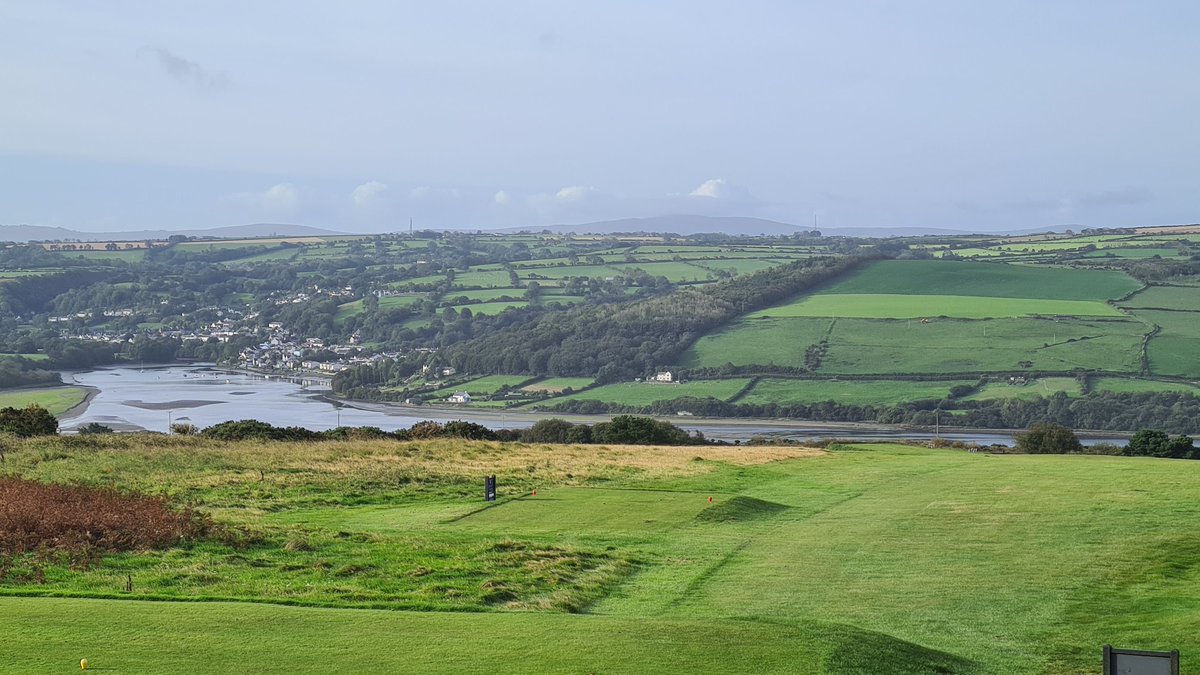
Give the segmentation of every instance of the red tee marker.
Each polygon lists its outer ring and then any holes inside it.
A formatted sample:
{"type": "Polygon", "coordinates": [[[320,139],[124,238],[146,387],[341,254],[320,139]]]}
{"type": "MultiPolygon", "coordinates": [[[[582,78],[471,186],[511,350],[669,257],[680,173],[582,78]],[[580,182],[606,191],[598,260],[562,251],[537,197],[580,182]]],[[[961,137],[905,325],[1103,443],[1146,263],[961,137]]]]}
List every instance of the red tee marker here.
{"type": "Polygon", "coordinates": [[[532,496],[536,496],[537,492],[535,488],[532,492],[532,496]]]}
{"type": "Polygon", "coordinates": [[[709,503],[711,503],[713,502],[713,498],[711,497],[709,497],[708,500],[709,503]]]}

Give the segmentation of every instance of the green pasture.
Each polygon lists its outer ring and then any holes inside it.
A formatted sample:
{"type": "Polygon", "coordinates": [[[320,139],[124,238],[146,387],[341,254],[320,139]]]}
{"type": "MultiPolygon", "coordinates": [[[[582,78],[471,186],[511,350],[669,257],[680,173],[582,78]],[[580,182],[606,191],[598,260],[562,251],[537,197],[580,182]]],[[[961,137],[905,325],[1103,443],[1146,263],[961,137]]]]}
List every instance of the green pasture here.
{"type": "Polygon", "coordinates": [[[60,415],[80,403],[86,398],[88,390],[82,387],[67,386],[57,387],[36,387],[0,390],[0,408],[10,407],[21,408],[31,405],[39,405],[56,415],[60,415]]]}
{"type": "Polygon", "coordinates": [[[226,261],[222,264],[233,265],[250,264],[262,262],[273,262],[293,260],[299,256],[303,251],[304,247],[281,247],[276,249],[263,252],[258,254],[226,261]]]}
{"type": "Polygon", "coordinates": [[[511,286],[511,280],[508,272],[501,270],[473,270],[466,272],[459,272],[455,274],[453,288],[505,288],[511,286]]]}
{"type": "Polygon", "coordinates": [[[465,391],[473,396],[491,395],[503,387],[515,388],[531,379],[527,376],[515,375],[492,375],[482,377],[452,386],[443,388],[433,392],[429,395],[444,398],[454,393],[465,391]]]}
{"type": "Polygon", "coordinates": [[[1083,257],[1093,258],[1146,259],[1156,257],[1171,259],[1179,256],[1179,250],[1174,248],[1122,247],[1114,247],[1085,253],[1083,257]]]}
{"type": "Polygon", "coordinates": [[[128,250],[90,250],[60,251],[58,253],[66,257],[81,258],[100,261],[117,260],[128,262],[139,262],[144,260],[147,252],[146,249],[130,249],[128,250]]]}
{"type": "Polygon", "coordinates": [[[1180,649],[1185,673],[1200,672],[1200,634],[1200,538],[1191,526],[1200,516],[1200,462],[1096,456],[996,455],[889,445],[841,446],[824,455],[734,467],[714,448],[680,448],[659,456],[677,469],[632,468],[611,466],[606,486],[571,485],[581,475],[600,476],[567,446],[541,450],[509,446],[523,457],[501,472],[503,488],[520,479],[524,489],[483,510],[478,497],[372,482],[362,462],[374,456],[381,472],[411,466],[432,481],[462,480],[474,488],[488,458],[505,462],[500,445],[463,442],[451,453],[448,446],[374,446],[368,455],[348,444],[218,449],[187,441],[157,449],[111,453],[59,448],[54,462],[35,461],[44,451],[33,445],[10,453],[5,470],[48,480],[78,480],[143,489],[163,480],[232,525],[254,524],[268,539],[244,549],[222,552],[212,545],[111,556],[89,569],[50,568],[44,584],[0,581],[5,650],[0,672],[76,670],[81,657],[94,669],[136,673],[183,669],[211,672],[688,672],[1058,674],[1096,673],[1102,644],[1138,649],[1180,649]],[[398,606],[416,597],[473,611],[409,611],[312,607],[300,592],[368,606],[377,595],[398,606]],[[242,602],[221,602],[220,589],[240,589],[242,602]],[[553,602],[562,596],[587,599],[568,611],[553,602]],[[282,547],[275,538],[304,537],[305,546],[282,547]],[[547,475],[516,478],[527,462],[547,475]],[[209,602],[143,602],[156,595],[209,602]],[[353,493],[365,491],[377,502],[355,505],[353,493]],[[306,492],[308,506],[287,505],[306,492]]]}
{"type": "Polygon", "coordinates": [[[1150,326],[1135,320],[1014,318],[981,320],[935,319],[930,321],[845,318],[772,318],[764,319],[742,319],[722,331],[704,336],[683,355],[680,365],[718,367],[724,364],[804,367],[806,349],[824,339],[829,340],[816,374],[895,374],[1003,372],[1019,372],[1026,361],[1033,370],[1071,371],[1082,368],[1119,373],[1137,373],[1140,369],[1140,343],[1150,326]]]}
{"type": "Polygon", "coordinates": [[[600,279],[621,277],[621,270],[607,265],[567,265],[544,268],[530,269],[523,269],[520,273],[523,280],[559,280],[571,277],[601,278],[600,279]]]}
{"type": "MultiPolygon", "coordinates": [[[[1140,287],[1140,283],[1122,272],[1107,270],[1085,270],[1038,266],[949,261],[881,261],[872,264],[822,290],[820,294],[893,294],[914,296],[925,295],[982,296],[997,298],[1021,298],[1055,300],[1107,300],[1122,297],[1140,287]]],[[[1037,309],[1021,313],[1045,313],[1037,309]]]]}
{"type": "Polygon", "coordinates": [[[1151,322],[1162,328],[1147,344],[1147,354],[1149,359],[1151,372],[1156,375],[1192,377],[1200,377],[1200,316],[1200,312],[1184,311],[1167,311],[1140,309],[1134,311],[1135,316],[1144,321],[1151,322]]]}
{"type": "Polygon", "coordinates": [[[757,259],[733,259],[714,259],[692,260],[693,264],[707,269],[728,271],[739,275],[749,274],[774,267],[787,261],[779,260],[757,259]]]}
{"type": "Polygon", "coordinates": [[[1196,385],[1180,382],[1160,381],[1143,379],[1112,377],[1099,377],[1092,380],[1092,390],[1101,392],[1130,393],[1178,392],[1183,393],[1200,394],[1196,385]]]}
{"type": "Polygon", "coordinates": [[[749,383],[749,378],[733,378],[718,380],[694,380],[682,383],[626,382],[604,385],[576,393],[540,402],[536,405],[551,406],[569,400],[590,400],[639,406],[652,404],[657,401],[671,400],[683,397],[712,398],[727,400],[733,397],[749,383]]]}
{"type": "Polygon", "coordinates": [[[831,401],[846,405],[888,406],[915,400],[940,400],[948,398],[950,388],[956,385],[973,385],[975,380],[923,381],[883,380],[809,380],[774,378],[762,378],[748,392],[735,401],[740,404],[808,404],[831,401]]]}
{"type": "Polygon", "coordinates": [[[938,316],[972,319],[1057,315],[1074,316],[1123,316],[1117,309],[1103,302],[1092,301],[943,295],[841,294],[820,294],[802,298],[791,303],[770,308],[753,315],[768,317],[842,317],[896,319],[915,319],[938,316]]]}
{"type": "Polygon", "coordinates": [[[1071,377],[1046,377],[1032,380],[1023,385],[1010,384],[1006,381],[999,381],[989,382],[978,391],[966,396],[964,400],[1026,399],[1034,398],[1038,396],[1047,397],[1059,392],[1063,392],[1070,396],[1078,396],[1082,394],[1082,389],[1078,381],[1071,377]]]}
{"type": "MultiPolygon", "coordinates": [[[[459,305],[453,307],[454,310],[461,313],[464,309],[470,309],[473,314],[490,315],[498,314],[508,309],[515,308],[522,308],[528,306],[528,301],[520,300],[512,301],[500,301],[459,305]]],[[[555,301],[564,302],[569,302],[563,297],[554,298],[555,301]]]]}
{"type": "MultiPolygon", "coordinates": [[[[1150,286],[1120,303],[1122,307],[1137,309],[1162,309],[1200,312],[1200,288],[1177,286],[1150,286]]],[[[1200,323],[1195,327],[1200,328],[1200,323]]]]}
{"type": "Polygon", "coordinates": [[[510,288],[475,289],[471,290],[451,290],[442,297],[442,303],[463,304],[467,302],[488,302],[503,299],[513,299],[517,300],[524,299],[526,288],[510,288]]]}
{"type": "Polygon", "coordinates": [[[525,386],[521,389],[528,392],[542,392],[557,393],[567,388],[574,390],[578,390],[593,384],[593,378],[583,377],[549,377],[525,386]]]}
{"type": "MultiPolygon", "coordinates": [[[[379,309],[382,311],[409,306],[422,299],[422,295],[401,295],[397,296],[386,296],[379,299],[379,309]]],[[[361,299],[339,305],[334,317],[335,322],[341,322],[352,316],[360,314],[364,311],[363,300],[361,299]]]]}

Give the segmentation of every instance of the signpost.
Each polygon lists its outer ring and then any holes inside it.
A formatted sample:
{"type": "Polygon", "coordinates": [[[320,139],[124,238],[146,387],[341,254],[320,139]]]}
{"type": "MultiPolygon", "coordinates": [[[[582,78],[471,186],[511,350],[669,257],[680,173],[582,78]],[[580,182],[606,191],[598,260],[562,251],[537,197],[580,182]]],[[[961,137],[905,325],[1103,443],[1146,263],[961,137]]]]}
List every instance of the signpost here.
{"type": "Polygon", "coordinates": [[[1118,649],[1106,644],[1103,648],[1103,675],[1179,675],[1179,650],[1164,652],[1118,649]]]}
{"type": "Polygon", "coordinates": [[[492,502],[496,500],[496,479],[495,475],[485,477],[485,501],[492,502]]]}

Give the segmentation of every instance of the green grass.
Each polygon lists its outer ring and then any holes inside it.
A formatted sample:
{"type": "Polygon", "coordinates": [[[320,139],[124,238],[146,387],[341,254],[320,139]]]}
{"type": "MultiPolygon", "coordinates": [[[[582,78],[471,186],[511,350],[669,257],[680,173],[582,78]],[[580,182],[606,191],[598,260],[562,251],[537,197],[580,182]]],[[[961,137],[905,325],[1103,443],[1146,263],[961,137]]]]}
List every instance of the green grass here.
{"type": "Polygon", "coordinates": [[[684,354],[681,365],[718,367],[729,361],[735,365],[770,365],[804,367],[806,349],[826,337],[829,345],[816,373],[821,374],[895,374],[1008,372],[1021,369],[1020,363],[1028,361],[1033,369],[1069,371],[1084,368],[1132,374],[1140,371],[1140,342],[1149,327],[1138,321],[1129,320],[1016,318],[985,320],[934,319],[925,325],[917,321],[806,318],[742,319],[722,331],[703,337],[684,354]]]}
{"type": "Polygon", "coordinates": [[[540,403],[540,405],[552,405],[568,400],[590,400],[639,406],[648,405],[657,401],[670,400],[687,396],[700,398],[709,397],[726,400],[732,397],[748,384],[750,378],[734,378],[721,380],[696,380],[680,383],[627,382],[605,385],[570,395],[559,397],[540,403]]]}
{"type": "MultiPolygon", "coordinates": [[[[409,306],[422,299],[422,295],[404,295],[400,296],[386,296],[379,299],[379,309],[382,311],[409,306]]],[[[363,300],[361,299],[339,305],[334,317],[334,321],[340,323],[353,316],[359,315],[364,312],[363,300]]]]}
{"type": "Polygon", "coordinates": [[[1094,456],[994,455],[887,445],[841,447],[827,454],[761,464],[776,449],[691,447],[670,450],[436,442],[206,445],[203,441],[146,437],[144,449],[128,439],[27,441],[9,452],[3,470],[61,482],[76,481],[163,492],[215,513],[218,520],[263,531],[265,540],[226,554],[212,544],[114,556],[87,570],[49,566],[45,584],[4,580],[4,595],[84,595],[93,597],[0,597],[6,646],[0,672],[36,672],[75,668],[83,656],[96,668],[135,673],[182,669],[216,672],[721,672],[1055,674],[1095,673],[1101,645],[1182,650],[1185,672],[1197,672],[1189,654],[1200,653],[1200,537],[1191,525],[1200,517],[1200,462],[1094,456]],[[335,601],[350,604],[474,609],[424,612],[280,606],[335,601]],[[479,511],[479,476],[498,472],[504,494],[498,504],[479,511]],[[277,604],[220,603],[222,590],[277,604]],[[214,601],[145,603],[135,599],[173,596],[214,601]],[[302,536],[308,546],[283,548],[279,541],[302,536]]]}
{"type": "Polygon", "coordinates": [[[147,251],[144,249],[132,249],[128,250],[117,250],[113,251],[103,250],[92,250],[60,251],[59,254],[68,257],[102,261],[111,260],[119,260],[129,262],[139,262],[144,260],[147,251]]]}
{"type": "Polygon", "coordinates": [[[1100,301],[1121,297],[1139,288],[1141,284],[1122,272],[1103,270],[1082,270],[1036,266],[947,261],[882,261],[870,265],[823,290],[821,294],[877,294],[982,296],[1000,298],[1017,298],[1100,301]]]}
{"type": "Polygon", "coordinates": [[[832,400],[845,405],[862,405],[883,406],[894,405],[908,401],[934,399],[939,400],[948,398],[950,388],[955,385],[974,384],[975,380],[931,381],[876,380],[806,380],[763,378],[736,402],[740,404],[808,404],[832,400]]]}
{"type": "MultiPolygon", "coordinates": [[[[522,308],[528,305],[528,301],[522,300],[515,300],[511,301],[501,301],[469,304],[454,306],[455,311],[461,312],[465,309],[470,309],[473,314],[492,315],[498,314],[510,308],[522,308]]],[[[564,301],[564,298],[555,298],[556,301],[564,301]]]]}
{"type": "Polygon", "coordinates": [[[770,308],[754,315],[771,317],[841,317],[899,319],[934,317],[940,316],[972,319],[1062,315],[1073,316],[1122,316],[1117,309],[1103,302],[1093,301],[941,295],[843,294],[821,294],[803,298],[787,304],[770,308]]]}
{"type": "Polygon", "coordinates": [[[1153,286],[1141,291],[1121,303],[1122,307],[1135,308],[1166,309],[1186,311],[1200,311],[1200,288],[1172,286],[1153,286]]]}
{"type": "Polygon", "coordinates": [[[575,390],[579,390],[592,384],[594,378],[580,377],[553,377],[543,379],[523,387],[523,390],[531,392],[545,392],[556,393],[568,388],[575,390]]]}
{"type": "Polygon", "coordinates": [[[508,272],[501,270],[487,271],[474,270],[466,272],[459,272],[455,274],[453,286],[455,289],[462,288],[468,289],[473,288],[506,288],[511,286],[511,280],[508,272]]]}
{"type": "Polygon", "coordinates": [[[463,383],[434,391],[430,395],[444,398],[456,392],[466,391],[473,396],[491,395],[504,386],[512,388],[530,380],[530,376],[514,375],[493,375],[482,377],[463,383]]]}
{"type": "Polygon", "coordinates": [[[1188,383],[1159,381],[1129,378],[1107,377],[1100,377],[1093,380],[1092,389],[1096,391],[1123,393],[1176,392],[1200,395],[1200,389],[1188,383]]]}
{"type": "Polygon", "coordinates": [[[1196,331],[1200,323],[1200,312],[1176,311],[1135,310],[1134,315],[1141,319],[1158,325],[1162,329],[1148,342],[1147,351],[1151,372],[1156,375],[1192,377],[1200,377],[1200,363],[1195,356],[1200,353],[1200,332],[1196,331]]]}
{"type": "Polygon", "coordinates": [[[1071,396],[1078,396],[1082,394],[1082,389],[1077,379],[1069,377],[1048,377],[1033,380],[1024,385],[1011,385],[1006,382],[990,382],[976,392],[968,396],[964,400],[1024,399],[1029,399],[1037,396],[1048,397],[1058,392],[1064,392],[1071,396]]]}
{"type": "Polygon", "coordinates": [[[504,298],[513,299],[524,299],[526,288],[494,288],[492,289],[452,290],[443,297],[441,301],[453,304],[463,304],[463,297],[468,302],[489,302],[504,298]]]}
{"type": "Polygon", "coordinates": [[[87,389],[73,386],[59,386],[61,387],[28,388],[0,390],[0,408],[9,407],[21,408],[34,404],[42,406],[55,415],[60,415],[83,401],[87,395],[87,389]]]}

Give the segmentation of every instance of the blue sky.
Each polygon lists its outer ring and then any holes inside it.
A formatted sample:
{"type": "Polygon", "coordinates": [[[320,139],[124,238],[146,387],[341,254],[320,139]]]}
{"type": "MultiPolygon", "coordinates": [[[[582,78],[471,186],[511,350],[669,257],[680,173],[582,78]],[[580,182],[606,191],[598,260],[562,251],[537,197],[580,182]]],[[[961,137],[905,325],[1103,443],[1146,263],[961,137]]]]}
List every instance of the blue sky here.
{"type": "Polygon", "coordinates": [[[1017,229],[1051,225],[1110,226],[1195,222],[1200,158],[1198,124],[1200,46],[1190,32],[1200,21],[1200,4],[1181,2],[673,2],[171,2],[72,2],[7,0],[0,10],[0,223],[56,225],[86,230],[207,227],[254,222],[293,222],[350,231],[385,231],[405,226],[411,215],[420,226],[480,228],[561,223],[684,212],[756,216],[822,226],[1017,229]]]}

